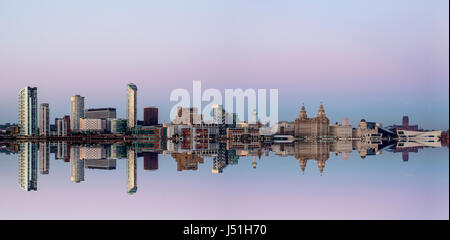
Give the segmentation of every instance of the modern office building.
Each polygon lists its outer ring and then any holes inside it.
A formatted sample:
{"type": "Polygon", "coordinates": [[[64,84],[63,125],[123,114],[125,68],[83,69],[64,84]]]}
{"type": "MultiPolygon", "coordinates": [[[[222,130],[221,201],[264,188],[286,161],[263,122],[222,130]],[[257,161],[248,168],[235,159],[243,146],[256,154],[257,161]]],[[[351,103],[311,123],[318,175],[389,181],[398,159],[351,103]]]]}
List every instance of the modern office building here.
{"type": "Polygon", "coordinates": [[[422,129],[419,129],[418,125],[409,125],[409,117],[407,116],[403,116],[402,121],[402,125],[394,125],[395,130],[399,130],[414,131],[422,131],[422,129]]]}
{"type": "Polygon", "coordinates": [[[190,108],[178,107],[177,110],[177,114],[174,120],[173,118],[172,124],[177,125],[198,125],[202,123],[202,115],[198,113],[198,109],[194,107],[190,108]]]}
{"type": "Polygon", "coordinates": [[[64,120],[66,135],[68,135],[71,131],[70,125],[71,121],[70,122],[70,117],[69,115],[65,115],[63,118],[64,120]]]}
{"type": "Polygon", "coordinates": [[[84,118],[89,119],[101,119],[116,118],[116,109],[114,108],[92,108],[94,109],[89,109],[85,110],[84,117],[84,118]]]}
{"type": "Polygon", "coordinates": [[[130,128],[135,128],[137,121],[137,88],[135,84],[131,83],[130,82],[127,86],[127,127],[130,128]]]}
{"type": "Polygon", "coordinates": [[[78,132],[80,129],[80,118],[84,118],[84,97],[83,97],[79,95],[76,95],[71,97],[71,104],[70,123],[70,130],[74,132],[78,132]]]}
{"type": "Polygon", "coordinates": [[[363,118],[362,118],[357,128],[352,129],[352,137],[355,138],[359,138],[362,140],[371,142],[376,141],[381,141],[382,134],[381,133],[380,134],[378,129],[381,125],[379,123],[373,122],[368,122],[363,118]]]}
{"type": "Polygon", "coordinates": [[[70,132],[70,116],[67,115],[62,118],[55,118],[56,136],[67,136],[70,132]]]}
{"type": "Polygon", "coordinates": [[[20,142],[20,148],[18,160],[19,160],[18,165],[18,183],[21,188],[26,191],[34,190],[35,192],[37,189],[37,143],[27,142],[20,142]]]}
{"type": "Polygon", "coordinates": [[[337,124],[339,123],[337,121],[335,125],[330,125],[329,128],[329,135],[338,139],[347,139],[352,138],[352,126],[348,124],[348,119],[344,118],[341,124],[337,124]]]}
{"type": "Polygon", "coordinates": [[[40,103],[39,114],[39,135],[44,136],[49,136],[50,134],[50,118],[49,114],[50,114],[49,108],[49,104],[47,103],[42,103],[41,105],[40,103]]]}
{"type": "Polygon", "coordinates": [[[144,117],[143,126],[151,126],[158,125],[158,108],[156,107],[150,106],[152,107],[145,107],[144,110],[144,117]]]}
{"type": "Polygon", "coordinates": [[[18,124],[20,133],[18,134],[25,136],[38,135],[37,102],[37,87],[30,87],[28,86],[20,90],[18,97],[18,124]]]}

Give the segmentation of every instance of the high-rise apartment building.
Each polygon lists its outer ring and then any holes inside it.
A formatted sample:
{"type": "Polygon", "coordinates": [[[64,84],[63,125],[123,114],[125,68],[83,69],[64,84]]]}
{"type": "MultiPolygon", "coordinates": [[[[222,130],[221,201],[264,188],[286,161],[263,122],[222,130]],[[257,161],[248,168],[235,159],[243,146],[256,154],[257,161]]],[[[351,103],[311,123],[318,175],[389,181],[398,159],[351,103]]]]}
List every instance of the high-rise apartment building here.
{"type": "Polygon", "coordinates": [[[47,103],[42,103],[41,105],[40,103],[39,114],[39,135],[44,136],[49,136],[50,134],[50,117],[49,104],[47,103]]]}
{"type": "Polygon", "coordinates": [[[127,86],[127,127],[130,128],[135,128],[137,121],[137,88],[135,84],[131,83],[130,82],[127,86]]]}
{"type": "Polygon", "coordinates": [[[29,136],[33,135],[38,134],[37,104],[37,87],[30,87],[28,86],[20,90],[18,97],[18,125],[20,130],[20,135],[29,136]]]}
{"type": "Polygon", "coordinates": [[[84,118],[84,97],[80,96],[81,95],[76,95],[71,97],[71,104],[70,123],[70,130],[74,132],[78,132],[80,127],[80,118],[84,118]]]}

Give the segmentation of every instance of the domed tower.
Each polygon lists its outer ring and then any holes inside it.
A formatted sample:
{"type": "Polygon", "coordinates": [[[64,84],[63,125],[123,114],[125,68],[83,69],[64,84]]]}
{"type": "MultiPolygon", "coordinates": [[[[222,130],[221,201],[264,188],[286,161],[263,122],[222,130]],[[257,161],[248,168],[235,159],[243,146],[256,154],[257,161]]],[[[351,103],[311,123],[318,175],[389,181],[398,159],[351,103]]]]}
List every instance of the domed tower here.
{"type": "Polygon", "coordinates": [[[303,104],[298,118],[301,119],[307,119],[307,115],[306,110],[304,105],[303,104]]]}
{"type": "Polygon", "coordinates": [[[367,128],[367,123],[364,117],[363,117],[360,122],[358,126],[359,128],[363,128],[363,129],[367,128]]]}
{"type": "Polygon", "coordinates": [[[302,158],[303,159],[299,159],[299,164],[303,175],[305,172],[306,166],[307,164],[307,160],[302,158]]]}
{"type": "Polygon", "coordinates": [[[320,104],[320,105],[317,116],[319,118],[326,118],[326,116],[323,104],[320,104]]]}

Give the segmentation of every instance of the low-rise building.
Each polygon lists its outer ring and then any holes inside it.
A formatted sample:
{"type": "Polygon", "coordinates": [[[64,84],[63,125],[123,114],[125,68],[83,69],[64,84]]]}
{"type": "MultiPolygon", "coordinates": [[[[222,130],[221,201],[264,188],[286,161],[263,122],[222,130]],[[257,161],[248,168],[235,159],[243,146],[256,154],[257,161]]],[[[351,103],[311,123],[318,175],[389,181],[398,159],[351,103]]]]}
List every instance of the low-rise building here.
{"type": "Polygon", "coordinates": [[[91,119],[81,118],[80,121],[80,131],[83,132],[94,132],[103,133],[107,131],[107,124],[106,119],[91,119]]]}

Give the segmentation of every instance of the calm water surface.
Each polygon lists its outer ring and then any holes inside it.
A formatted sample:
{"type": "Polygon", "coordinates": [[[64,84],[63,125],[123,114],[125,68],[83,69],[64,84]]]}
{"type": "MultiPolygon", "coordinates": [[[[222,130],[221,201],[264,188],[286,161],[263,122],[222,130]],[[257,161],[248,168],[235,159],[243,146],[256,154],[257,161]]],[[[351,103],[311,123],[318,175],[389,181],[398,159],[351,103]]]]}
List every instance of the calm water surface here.
{"type": "Polygon", "coordinates": [[[253,149],[247,146],[239,150],[228,150],[223,146],[208,146],[207,150],[197,151],[182,150],[182,146],[169,146],[170,150],[154,152],[131,145],[71,145],[64,143],[23,143],[15,145],[4,145],[0,154],[0,219],[311,219],[449,219],[449,147],[431,148],[414,148],[408,155],[388,147],[361,147],[357,142],[340,148],[330,143],[280,144],[253,149]]]}

